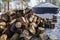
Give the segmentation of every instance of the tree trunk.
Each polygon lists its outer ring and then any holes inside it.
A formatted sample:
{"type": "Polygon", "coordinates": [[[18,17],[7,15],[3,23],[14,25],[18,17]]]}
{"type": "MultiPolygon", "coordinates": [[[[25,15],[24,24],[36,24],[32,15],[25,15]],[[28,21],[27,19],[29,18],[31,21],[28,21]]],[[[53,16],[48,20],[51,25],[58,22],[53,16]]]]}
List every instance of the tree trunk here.
{"type": "Polygon", "coordinates": [[[9,10],[9,2],[7,2],[8,4],[8,12],[9,10]]]}
{"type": "Polygon", "coordinates": [[[6,12],[6,3],[4,1],[4,12],[6,12]]]}

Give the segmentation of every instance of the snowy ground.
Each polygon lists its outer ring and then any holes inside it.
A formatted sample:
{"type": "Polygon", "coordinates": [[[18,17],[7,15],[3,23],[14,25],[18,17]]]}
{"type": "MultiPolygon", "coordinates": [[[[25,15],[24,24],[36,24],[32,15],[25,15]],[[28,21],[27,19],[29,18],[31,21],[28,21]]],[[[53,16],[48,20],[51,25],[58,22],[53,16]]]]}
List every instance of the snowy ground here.
{"type": "MultiPolygon", "coordinates": [[[[46,33],[50,36],[52,36],[53,40],[56,36],[58,38],[55,40],[60,40],[60,16],[57,16],[57,23],[55,23],[55,28],[53,29],[46,29],[46,33]]],[[[44,17],[48,18],[52,18],[52,15],[56,15],[54,14],[35,14],[41,17],[43,16],[44,17]]]]}
{"type": "Polygon", "coordinates": [[[0,16],[2,13],[3,12],[0,12],[0,16]]]}
{"type": "MultiPolygon", "coordinates": [[[[55,28],[53,29],[48,30],[50,29],[47,29],[46,31],[49,36],[51,35],[55,35],[58,39],[59,40],[60,40],[60,16],[57,16],[58,20],[57,18],[57,23],[55,24],[55,28]]],[[[53,38],[54,38],[54,37],[53,36],[53,38]]]]}

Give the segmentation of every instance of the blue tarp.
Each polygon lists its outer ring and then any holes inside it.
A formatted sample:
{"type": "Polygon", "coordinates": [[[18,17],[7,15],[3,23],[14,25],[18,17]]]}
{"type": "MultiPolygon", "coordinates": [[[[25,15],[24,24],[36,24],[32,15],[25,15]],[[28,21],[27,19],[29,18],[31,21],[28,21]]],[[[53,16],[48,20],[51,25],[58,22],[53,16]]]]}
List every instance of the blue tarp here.
{"type": "Polygon", "coordinates": [[[48,13],[56,13],[54,14],[58,13],[58,7],[52,4],[48,3],[43,3],[45,4],[39,4],[32,8],[34,9],[32,9],[35,13],[39,14],[48,13]]]}

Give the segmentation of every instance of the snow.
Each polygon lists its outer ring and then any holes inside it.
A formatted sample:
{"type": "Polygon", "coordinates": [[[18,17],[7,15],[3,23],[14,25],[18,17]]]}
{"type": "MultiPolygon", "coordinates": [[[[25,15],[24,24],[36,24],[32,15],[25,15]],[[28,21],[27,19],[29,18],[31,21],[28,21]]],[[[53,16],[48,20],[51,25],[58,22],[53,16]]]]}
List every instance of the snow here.
{"type": "Polygon", "coordinates": [[[43,14],[36,14],[37,16],[46,18],[50,18],[50,19],[54,16],[52,15],[57,15],[55,14],[51,14],[53,13],[49,14],[51,13],[47,13],[43,14]]]}
{"type": "MultiPolygon", "coordinates": [[[[57,23],[55,23],[55,28],[53,29],[45,29],[45,31],[48,35],[48,36],[52,37],[52,39],[60,40],[60,16],[57,15],[57,23]]],[[[53,15],[56,15],[54,14],[36,14],[36,15],[41,17],[52,18],[53,15]]]]}
{"type": "Polygon", "coordinates": [[[0,16],[2,13],[3,12],[0,12],[0,16]]]}
{"type": "Polygon", "coordinates": [[[50,3],[40,3],[34,7],[52,7],[57,8],[59,7],[50,3]]]}

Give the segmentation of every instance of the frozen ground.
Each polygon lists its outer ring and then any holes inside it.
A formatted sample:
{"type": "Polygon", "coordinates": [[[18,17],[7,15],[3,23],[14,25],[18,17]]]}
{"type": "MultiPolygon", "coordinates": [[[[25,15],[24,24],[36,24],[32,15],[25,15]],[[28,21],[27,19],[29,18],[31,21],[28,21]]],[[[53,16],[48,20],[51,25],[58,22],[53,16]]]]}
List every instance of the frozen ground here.
{"type": "MultiPolygon", "coordinates": [[[[53,40],[56,36],[58,38],[54,40],[60,40],[60,16],[57,16],[57,23],[55,23],[55,28],[53,29],[47,29],[45,30],[48,35],[51,36],[52,36],[53,40]]],[[[48,18],[52,18],[52,15],[56,15],[54,14],[35,14],[41,17],[43,16],[44,17],[48,18]]]]}

